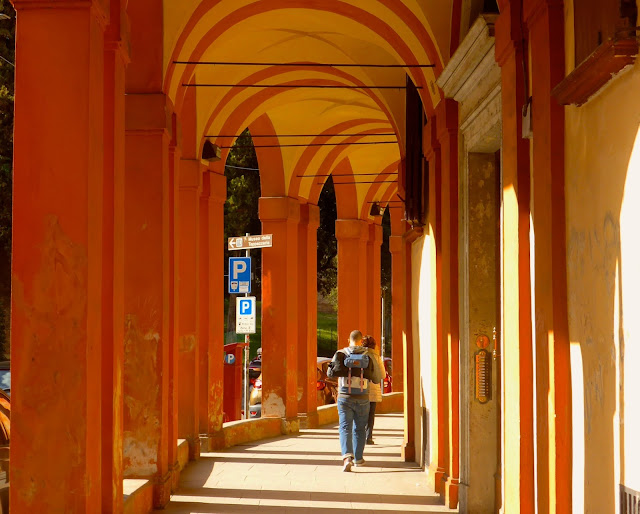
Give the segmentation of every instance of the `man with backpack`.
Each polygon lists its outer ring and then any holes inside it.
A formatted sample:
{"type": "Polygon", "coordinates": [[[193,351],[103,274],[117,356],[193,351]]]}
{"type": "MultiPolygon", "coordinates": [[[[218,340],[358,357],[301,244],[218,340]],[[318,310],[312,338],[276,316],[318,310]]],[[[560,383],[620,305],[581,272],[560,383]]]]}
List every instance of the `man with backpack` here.
{"type": "Polygon", "coordinates": [[[378,383],[383,379],[380,372],[368,354],[368,349],[359,345],[362,339],[361,331],[355,330],[350,333],[350,345],[336,352],[328,368],[327,375],[332,378],[338,378],[338,400],[337,405],[339,416],[339,433],[343,464],[343,471],[350,472],[352,465],[359,466],[364,464],[363,454],[366,438],[366,429],[369,413],[369,382],[378,383]]]}

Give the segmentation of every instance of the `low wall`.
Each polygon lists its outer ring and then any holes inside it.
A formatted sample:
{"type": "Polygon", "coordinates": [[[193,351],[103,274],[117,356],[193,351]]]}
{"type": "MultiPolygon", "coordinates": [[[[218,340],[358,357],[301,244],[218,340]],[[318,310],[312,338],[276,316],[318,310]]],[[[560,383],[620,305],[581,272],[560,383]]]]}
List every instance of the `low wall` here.
{"type": "Polygon", "coordinates": [[[145,479],[123,479],[123,514],[131,514],[148,513],[153,510],[153,488],[151,482],[145,479]]]}
{"type": "Polygon", "coordinates": [[[179,439],[178,441],[177,458],[179,466],[181,472],[189,461],[189,446],[187,440],[183,439],[179,439]]]}
{"type": "Polygon", "coordinates": [[[281,436],[283,430],[281,418],[260,418],[256,419],[243,420],[224,423],[223,428],[223,442],[225,449],[239,444],[281,436]]]}
{"type": "MultiPolygon", "coordinates": [[[[404,398],[402,392],[383,394],[383,401],[376,406],[376,414],[395,413],[401,413],[404,409],[404,398]]],[[[319,426],[339,423],[338,422],[337,404],[334,404],[318,407],[318,424],[319,426]]]]}

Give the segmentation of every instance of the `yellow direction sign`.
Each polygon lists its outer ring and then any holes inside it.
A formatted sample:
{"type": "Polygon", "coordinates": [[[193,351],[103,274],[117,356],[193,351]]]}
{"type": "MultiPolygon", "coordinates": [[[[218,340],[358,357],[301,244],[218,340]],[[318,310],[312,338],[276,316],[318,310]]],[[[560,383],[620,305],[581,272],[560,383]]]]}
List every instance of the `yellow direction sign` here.
{"type": "Polygon", "coordinates": [[[228,250],[232,251],[235,250],[244,250],[268,247],[272,247],[272,234],[264,234],[262,235],[256,235],[233,237],[228,238],[228,250]]]}

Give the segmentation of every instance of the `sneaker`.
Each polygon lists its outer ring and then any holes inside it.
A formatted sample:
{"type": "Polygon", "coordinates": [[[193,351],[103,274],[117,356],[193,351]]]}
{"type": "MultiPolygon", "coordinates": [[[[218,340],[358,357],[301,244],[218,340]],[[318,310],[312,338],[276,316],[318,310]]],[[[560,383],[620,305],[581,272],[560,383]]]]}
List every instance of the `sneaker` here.
{"type": "Polygon", "coordinates": [[[364,465],[365,461],[364,459],[360,459],[355,461],[355,465],[356,467],[364,465]]]}
{"type": "Polygon", "coordinates": [[[374,439],[367,439],[366,444],[369,445],[373,445],[375,444],[373,440],[374,439]]]}
{"type": "Polygon", "coordinates": [[[351,458],[345,458],[343,462],[343,472],[351,472],[352,462],[351,458]]]}

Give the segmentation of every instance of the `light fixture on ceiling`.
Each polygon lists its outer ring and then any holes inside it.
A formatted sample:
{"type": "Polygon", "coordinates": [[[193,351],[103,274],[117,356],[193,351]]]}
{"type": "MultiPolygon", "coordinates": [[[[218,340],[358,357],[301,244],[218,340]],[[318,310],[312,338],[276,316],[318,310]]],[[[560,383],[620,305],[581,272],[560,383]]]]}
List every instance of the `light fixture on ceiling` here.
{"type": "Polygon", "coordinates": [[[212,143],[208,140],[205,140],[203,147],[202,154],[202,160],[208,161],[212,162],[221,160],[221,154],[222,152],[220,147],[212,143]]]}

